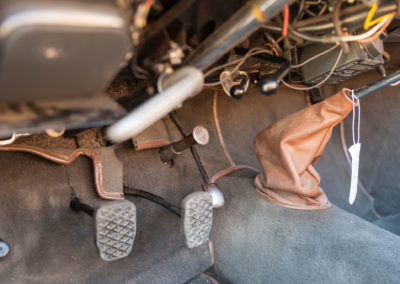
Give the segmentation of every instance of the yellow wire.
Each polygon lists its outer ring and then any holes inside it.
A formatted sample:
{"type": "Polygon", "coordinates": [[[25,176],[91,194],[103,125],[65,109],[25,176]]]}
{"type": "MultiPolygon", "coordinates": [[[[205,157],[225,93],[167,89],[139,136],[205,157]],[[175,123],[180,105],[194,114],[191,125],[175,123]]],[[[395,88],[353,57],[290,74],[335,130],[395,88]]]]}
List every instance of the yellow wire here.
{"type": "Polygon", "coordinates": [[[374,2],[370,10],[364,23],[364,29],[366,30],[372,26],[386,19],[391,16],[391,13],[389,13],[378,18],[373,20],[372,19],[378,7],[377,2],[374,2]]]}

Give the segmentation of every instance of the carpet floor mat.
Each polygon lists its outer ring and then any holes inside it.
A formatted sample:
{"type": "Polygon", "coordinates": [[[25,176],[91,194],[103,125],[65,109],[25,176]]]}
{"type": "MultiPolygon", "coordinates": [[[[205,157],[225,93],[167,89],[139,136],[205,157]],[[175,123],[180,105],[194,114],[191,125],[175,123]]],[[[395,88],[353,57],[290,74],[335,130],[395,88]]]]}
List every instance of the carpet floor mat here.
{"type": "Polygon", "coordinates": [[[95,198],[95,194],[92,177],[92,170],[90,162],[84,158],[80,158],[73,164],[67,167],[56,165],[28,154],[16,153],[0,153],[0,170],[2,174],[2,187],[0,191],[0,237],[10,245],[10,253],[0,263],[1,283],[173,283],[178,283],[192,278],[211,266],[211,257],[208,243],[193,249],[187,248],[180,233],[180,218],[154,203],[138,198],[131,199],[137,206],[137,233],[131,253],[128,257],[112,262],[102,261],[97,253],[93,238],[93,219],[84,213],[77,213],[68,208],[72,189],[81,200],[90,204],[95,198]]]}

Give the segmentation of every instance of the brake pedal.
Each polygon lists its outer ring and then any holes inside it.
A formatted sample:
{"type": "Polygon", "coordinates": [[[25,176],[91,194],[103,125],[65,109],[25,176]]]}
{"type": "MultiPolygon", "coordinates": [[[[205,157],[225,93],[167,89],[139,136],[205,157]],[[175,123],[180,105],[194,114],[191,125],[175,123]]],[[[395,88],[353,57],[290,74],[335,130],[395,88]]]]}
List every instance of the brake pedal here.
{"type": "Polygon", "coordinates": [[[134,203],[125,200],[119,201],[108,201],[95,210],[89,206],[80,202],[79,200],[75,198],[70,203],[71,208],[82,211],[94,217],[95,233],[95,244],[101,258],[105,261],[113,261],[127,256],[131,252],[136,233],[136,208],[134,203]]]}
{"type": "Polygon", "coordinates": [[[186,196],[182,202],[181,211],[182,209],[182,229],[185,240],[186,245],[190,248],[198,247],[206,242],[209,238],[210,233],[212,225],[213,211],[212,197],[209,193],[205,192],[196,192],[186,196]]]}

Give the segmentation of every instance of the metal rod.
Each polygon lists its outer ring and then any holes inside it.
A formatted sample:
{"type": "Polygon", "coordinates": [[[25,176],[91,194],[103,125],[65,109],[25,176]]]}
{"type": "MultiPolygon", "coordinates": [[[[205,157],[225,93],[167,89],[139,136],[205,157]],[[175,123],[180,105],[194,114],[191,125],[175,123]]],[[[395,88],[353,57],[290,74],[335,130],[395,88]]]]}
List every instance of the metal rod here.
{"type": "Polygon", "coordinates": [[[150,126],[173,110],[178,107],[187,99],[201,92],[204,80],[203,74],[195,68],[186,66],[165,77],[165,89],[158,94],[153,96],[123,118],[112,125],[107,129],[106,134],[109,140],[115,143],[122,142],[131,138],[138,134],[150,126]]]}
{"type": "Polygon", "coordinates": [[[268,21],[282,11],[283,7],[293,2],[295,0],[252,0],[254,1],[249,1],[214,32],[204,41],[200,44],[191,56],[187,59],[186,64],[194,66],[203,71],[218,60],[230,50],[250,35],[268,21]]]}
{"type": "Polygon", "coordinates": [[[360,88],[355,90],[354,94],[357,98],[361,98],[372,93],[399,81],[400,81],[400,70],[397,71],[388,76],[371,83],[360,88]]]}
{"type": "Polygon", "coordinates": [[[178,141],[168,145],[161,148],[159,152],[161,161],[165,163],[175,158],[176,155],[180,154],[186,149],[197,143],[194,139],[192,134],[191,134],[178,141]]]}
{"type": "MultiPolygon", "coordinates": [[[[210,184],[210,181],[206,171],[197,152],[196,148],[192,146],[190,148],[192,155],[199,170],[203,180],[206,184],[210,184]]],[[[183,137],[187,136],[186,135],[178,121],[172,113],[170,113],[170,117],[173,122],[183,137]]]]}
{"type": "Polygon", "coordinates": [[[129,195],[138,197],[146,199],[155,203],[165,208],[173,213],[179,217],[181,216],[181,212],[180,208],[172,204],[165,199],[161,197],[150,192],[145,191],[133,188],[125,187],[124,188],[124,193],[129,196],[129,195]]]}
{"type": "Polygon", "coordinates": [[[173,159],[177,155],[181,154],[186,149],[191,147],[196,144],[204,145],[208,144],[209,140],[209,134],[207,129],[201,126],[196,126],[193,130],[193,132],[180,140],[176,142],[170,144],[161,148],[160,149],[160,157],[162,162],[167,162],[173,159]]]}
{"type": "Polygon", "coordinates": [[[89,216],[93,216],[94,210],[92,207],[86,204],[81,202],[78,198],[74,197],[70,202],[70,208],[76,211],[81,211],[89,215],[89,216]]]}
{"type": "Polygon", "coordinates": [[[196,142],[195,138],[194,140],[193,134],[191,134],[189,135],[177,142],[173,143],[172,142],[171,149],[176,153],[180,153],[190,147],[197,143],[196,142]]]}

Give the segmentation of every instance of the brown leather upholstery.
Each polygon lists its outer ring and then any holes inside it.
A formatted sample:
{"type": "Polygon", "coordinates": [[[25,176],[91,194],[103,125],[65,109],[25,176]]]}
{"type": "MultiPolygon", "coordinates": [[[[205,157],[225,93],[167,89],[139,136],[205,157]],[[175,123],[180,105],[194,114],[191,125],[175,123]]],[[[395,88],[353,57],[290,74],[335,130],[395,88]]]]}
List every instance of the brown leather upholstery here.
{"type": "Polygon", "coordinates": [[[342,121],[352,111],[352,101],[350,95],[350,90],[344,89],[342,91],[317,104],[308,107],[273,124],[259,133],[254,140],[254,144],[257,156],[264,173],[257,176],[255,182],[258,191],[264,198],[273,203],[290,208],[308,210],[326,209],[331,206],[324,192],[320,187],[320,176],[313,166],[322,154],[327,143],[331,136],[333,127],[342,121]]]}

